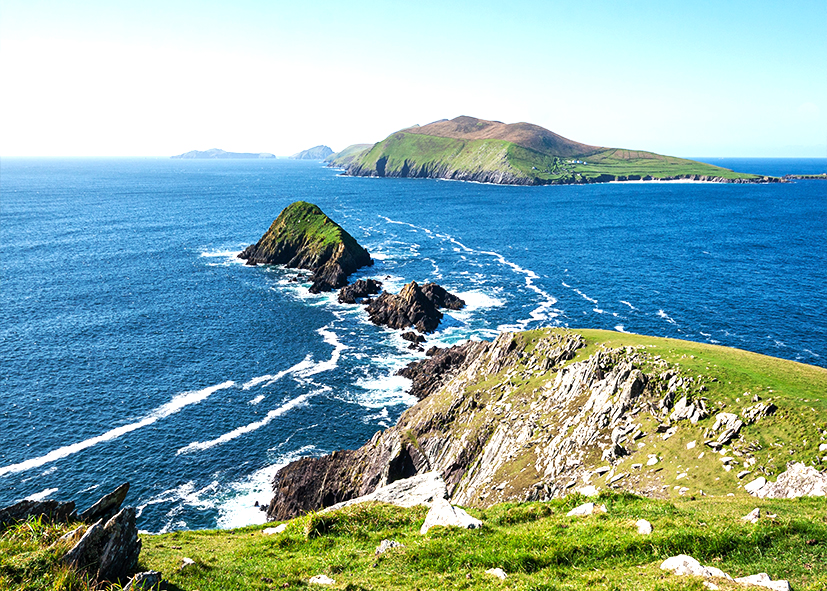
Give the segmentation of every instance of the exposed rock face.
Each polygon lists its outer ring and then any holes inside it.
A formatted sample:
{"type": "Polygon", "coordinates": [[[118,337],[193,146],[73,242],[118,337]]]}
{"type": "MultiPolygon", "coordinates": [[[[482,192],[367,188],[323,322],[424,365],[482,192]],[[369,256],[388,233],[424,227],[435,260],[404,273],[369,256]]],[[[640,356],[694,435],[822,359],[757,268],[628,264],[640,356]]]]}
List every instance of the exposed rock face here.
{"type": "Polygon", "coordinates": [[[64,556],[63,561],[70,566],[87,571],[98,582],[110,581],[108,582],[126,581],[129,574],[135,570],[141,546],[135,522],[135,509],[131,507],[122,510],[106,522],[98,521],[92,525],[74,547],[64,556]]]}
{"type": "Polygon", "coordinates": [[[431,393],[437,390],[441,384],[454,375],[463,365],[467,357],[468,352],[475,349],[476,345],[471,341],[464,344],[445,349],[435,349],[430,357],[418,362],[411,363],[396,374],[411,379],[413,383],[408,392],[421,400],[431,393]]]}
{"type": "Polygon", "coordinates": [[[91,507],[79,515],[79,519],[86,523],[93,523],[100,520],[106,521],[118,512],[129,490],[129,483],[124,483],[111,493],[101,498],[91,507]]]}
{"type": "Polygon", "coordinates": [[[461,308],[465,305],[463,301],[436,284],[428,283],[421,287],[414,281],[404,286],[398,295],[385,292],[367,304],[367,310],[371,321],[376,324],[398,329],[414,327],[424,334],[435,330],[442,318],[442,314],[437,308],[444,307],[456,310],[461,308]]]}
{"type": "Polygon", "coordinates": [[[373,501],[386,503],[404,507],[413,507],[419,505],[430,505],[437,499],[447,499],[448,493],[444,482],[438,472],[429,472],[408,478],[402,479],[376,489],[373,493],[328,507],[325,511],[331,511],[355,504],[373,501]]]}
{"type": "Polygon", "coordinates": [[[35,501],[31,500],[23,500],[13,505],[0,509],[0,529],[12,524],[25,521],[30,517],[35,516],[43,516],[55,522],[67,522],[76,518],[75,507],[75,502],[61,502],[54,500],[35,501]]]}
{"type": "Polygon", "coordinates": [[[316,293],[342,287],[347,284],[347,277],[361,267],[373,264],[370,254],[348,233],[324,214],[317,206],[304,202],[295,202],[284,209],[268,230],[256,244],[250,246],[237,256],[251,264],[281,264],[291,268],[309,269],[313,273],[310,291],[316,293]]]}
{"type": "Polygon", "coordinates": [[[827,472],[820,472],[814,468],[801,463],[792,463],[787,466],[787,470],[779,475],[775,483],[771,483],[762,478],[756,480],[745,487],[749,493],[760,498],[795,498],[805,496],[827,496],[827,472]]]}
{"type": "Polygon", "coordinates": [[[382,284],[379,280],[370,279],[360,279],[350,285],[345,286],[339,291],[338,299],[339,303],[356,304],[359,299],[365,298],[380,293],[382,284]]]}

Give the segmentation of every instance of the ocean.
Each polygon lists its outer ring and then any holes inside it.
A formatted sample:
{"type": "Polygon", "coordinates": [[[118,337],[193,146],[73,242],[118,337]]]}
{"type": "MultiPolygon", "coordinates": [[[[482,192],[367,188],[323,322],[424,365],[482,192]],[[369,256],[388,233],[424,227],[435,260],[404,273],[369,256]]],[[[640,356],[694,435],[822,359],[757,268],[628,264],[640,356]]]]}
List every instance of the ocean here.
{"type": "MultiPolygon", "coordinates": [[[[827,367],[827,181],[761,185],[694,183],[624,183],[581,186],[515,187],[433,180],[350,178],[317,162],[281,160],[54,159],[2,159],[0,167],[0,507],[28,497],[75,500],[81,510],[125,480],[132,483],[127,503],[138,508],[138,528],[149,532],[237,526],[263,522],[271,478],[279,467],[299,457],[357,447],[388,426],[414,401],[396,370],[423,355],[410,351],[397,332],[372,325],[361,307],[338,304],[335,294],[311,295],[286,268],[245,266],[235,255],[260,237],[285,206],[300,199],[317,204],[370,251],[376,263],[350,278],[378,277],[391,292],[412,280],[437,282],[467,301],[466,309],[449,313],[425,346],[493,338],[499,331],[554,326],[600,328],[715,343],[827,367]]],[[[704,159],[711,163],[758,174],[819,173],[827,169],[826,159],[704,159]]]]}

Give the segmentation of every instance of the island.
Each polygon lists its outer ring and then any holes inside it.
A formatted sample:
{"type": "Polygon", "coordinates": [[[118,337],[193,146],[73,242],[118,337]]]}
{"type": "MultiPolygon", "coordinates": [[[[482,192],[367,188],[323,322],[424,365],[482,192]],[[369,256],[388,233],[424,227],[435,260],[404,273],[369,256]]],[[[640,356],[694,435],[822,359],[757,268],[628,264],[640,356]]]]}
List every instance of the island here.
{"type": "Polygon", "coordinates": [[[171,157],[173,159],[275,159],[276,155],[269,153],[251,153],[229,152],[215,148],[204,151],[195,150],[171,157]]]}
{"type": "Polygon", "coordinates": [[[305,160],[324,160],[333,154],[333,150],[329,147],[325,145],[320,145],[304,150],[290,156],[290,159],[305,160]]]}
{"type": "Polygon", "coordinates": [[[619,181],[656,181],[681,180],[735,183],[781,182],[779,178],[742,173],[700,162],[645,151],[593,146],[570,140],[537,125],[526,123],[507,124],[464,116],[449,120],[442,120],[423,126],[414,126],[394,133],[374,145],[354,145],[327,158],[330,166],[344,169],[346,175],[356,176],[445,179],[517,185],[578,184],[619,181]]]}
{"type": "Polygon", "coordinates": [[[326,215],[314,204],[298,201],[285,208],[257,243],[248,247],[237,256],[246,261],[248,265],[267,264],[310,270],[312,274],[310,292],[317,293],[340,288],[346,285],[348,276],[360,268],[374,264],[370,254],[344,229],[326,215]]]}

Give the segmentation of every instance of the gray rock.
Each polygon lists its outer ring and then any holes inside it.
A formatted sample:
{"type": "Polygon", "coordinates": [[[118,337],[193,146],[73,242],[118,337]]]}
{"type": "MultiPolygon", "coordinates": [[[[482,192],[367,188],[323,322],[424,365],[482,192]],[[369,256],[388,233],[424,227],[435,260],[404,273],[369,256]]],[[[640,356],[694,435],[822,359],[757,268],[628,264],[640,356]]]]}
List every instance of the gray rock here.
{"type": "Polygon", "coordinates": [[[730,576],[716,567],[703,566],[695,559],[687,555],[679,555],[666,559],[660,566],[661,569],[670,571],[677,575],[685,575],[696,576],[704,578],[720,578],[732,580],[730,576]]]}
{"type": "Polygon", "coordinates": [[[483,523],[478,519],[474,518],[461,508],[452,506],[446,499],[435,499],[433,505],[428,513],[424,522],[420,530],[420,534],[424,535],[431,527],[438,526],[448,527],[453,526],[469,529],[479,528],[483,523]]]}
{"type": "Polygon", "coordinates": [[[148,571],[135,574],[127,585],[123,589],[123,591],[148,591],[162,582],[162,574],[157,571],[148,571]]]}
{"type": "Polygon", "coordinates": [[[435,499],[448,499],[448,493],[445,483],[438,472],[429,472],[399,480],[377,489],[372,493],[328,507],[324,511],[332,511],[356,504],[371,501],[382,502],[408,508],[420,505],[431,505],[435,499]]]}
{"type": "Polygon", "coordinates": [[[138,538],[135,522],[135,509],[130,507],[122,510],[105,523],[100,520],[92,525],[73,548],[64,555],[63,562],[75,568],[85,570],[98,582],[111,582],[126,581],[128,574],[136,568],[142,542],[138,538]]]}
{"type": "Polygon", "coordinates": [[[567,516],[588,516],[600,512],[604,513],[608,511],[605,505],[597,505],[591,502],[587,502],[571,510],[567,514],[567,516]]]}
{"type": "Polygon", "coordinates": [[[65,523],[73,520],[76,518],[74,502],[61,502],[54,500],[35,501],[31,500],[23,500],[0,510],[0,529],[12,524],[25,521],[30,517],[42,516],[52,521],[65,523]]]}
{"type": "Polygon", "coordinates": [[[751,407],[746,408],[742,411],[742,415],[747,424],[751,424],[764,417],[771,415],[777,410],[777,406],[771,403],[765,403],[761,402],[751,407]]]}
{"type": "Polygon", "coordinates": [[[735,582],[745,586],[755,586],[767,588],[776,591],[790,591],[790,586],[788,580],[780,580],[772,581],[770,577],[765,573],[759,573],[759,574],[736,578],[735,582]]]}
{"type": "Polygon", "coordinates": [[[380,542],[375,551],[375,554],[379,555],[384,553],[389,550],[393,548],[404,548],[404,545],[394,540],[385,539],[380,542]]]}
{"type": "Polygon", "coordinates": [[[129,489],[129,482],[120,485],[112,492],[102,497],[88,509],[79,515],[79,519],[86,523],[94,523],[100,520],[107,521],[114,515],[118,513],[129,489]]]}
{"type": "Polygon", "coordinates": [[[331,585],[335,584],[335,580],[334,580],[327,576],[323,574],[319,575],[316,575],[310,578],[308,582],[312,585],[331,585]]]}
{"type": "Polygon", "coordinates": [[[754,480],[748,484],[744,486],[744,490],[750,494],[758,496],[758,491],[760,491],[763,487],[767,485],[767,480],[763,477],[759,477],[754,480]]]}
{"type": "Polygon", "coordinates": [[[787,465],[787,470],[779,475],[775,483],[768,483],[761,487],[752,487],[753,483],[744,488],[750,493],[761,498],[795,498],[805,496],[827,496],[827,473],[817,471],[814,467],[809,467],[802,463],[791,463],[787,465]]]}
{"type": "Polygon", "coordinates": [[[751,523],[757,523],[760,518],[760,508],[756,508],[748,514],[742,517],[741,520],[751,523]]]}

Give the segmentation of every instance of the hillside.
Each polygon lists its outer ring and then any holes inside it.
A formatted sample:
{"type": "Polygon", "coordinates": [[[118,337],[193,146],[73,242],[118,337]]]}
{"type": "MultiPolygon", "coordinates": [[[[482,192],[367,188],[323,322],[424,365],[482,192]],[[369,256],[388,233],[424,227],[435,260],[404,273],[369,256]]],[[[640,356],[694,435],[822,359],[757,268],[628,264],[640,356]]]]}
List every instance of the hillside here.
{"type": "Polygon", "coordinates": [[[354,161],[362,156],[375,145],[373,144],[355,144],[345,148],[341,151],[330,155],[326,159],[330,166],[338,168],[346,168],[351,165],[354,161]]]}
{"type": "Polygon", "coordinates": [[[202,151],[195,150],[171,157],[173,159],[270,159],[275,158],[275,155],[268,153],[247,153],[229,152],[215,148],[210,150],[202,151]]]}
{"type": "Polygon", "coordinates": [[[819,446],[827,440],[827,370],[714,345],[596,330],[545,329],[523,333],[504,333],[492,343],[472,342],[439,352],[405,372],[413,381],[411,392],[422,400],[402,414],[396,426],[378,433],[364,447],[317,458],[303,458],[280,470],[273,481],[274,497],[267,511],[271,519],[284,519],[363,495],[396,480],[431,471],[440,472],[454,503],[483,508],[496,503],[555,499],[577,492],[623,491],[658,498],[747,496],[743,486],[761,476],[773,480],[792,460],[822,468],[827,455],[819,446]]]}
{"type": "Polygon", "coordinates": [[[333,153],[332,149],[325,145],[320,145],[304,150],[290,156],[291,159],[308,160],[323,160],[327,158],[333,153]]]}
{"type": "Polygon", "coordinates": [[[642,151],[592,146],[570,140],[539,126],[527,123],[508,124],[463,116],[450,120],[443,120],[420,127],[416,126],[396,132],[364,152],[353,149],[348,158],[332,156],[331,164],[345,168],[348,175],[360,176],[436,178],[520,185],[570,184],[632,180],[663,180],[684,179],[723,182],[777,182],[774,178],[740,173],[700,162],[642,151]]]}

